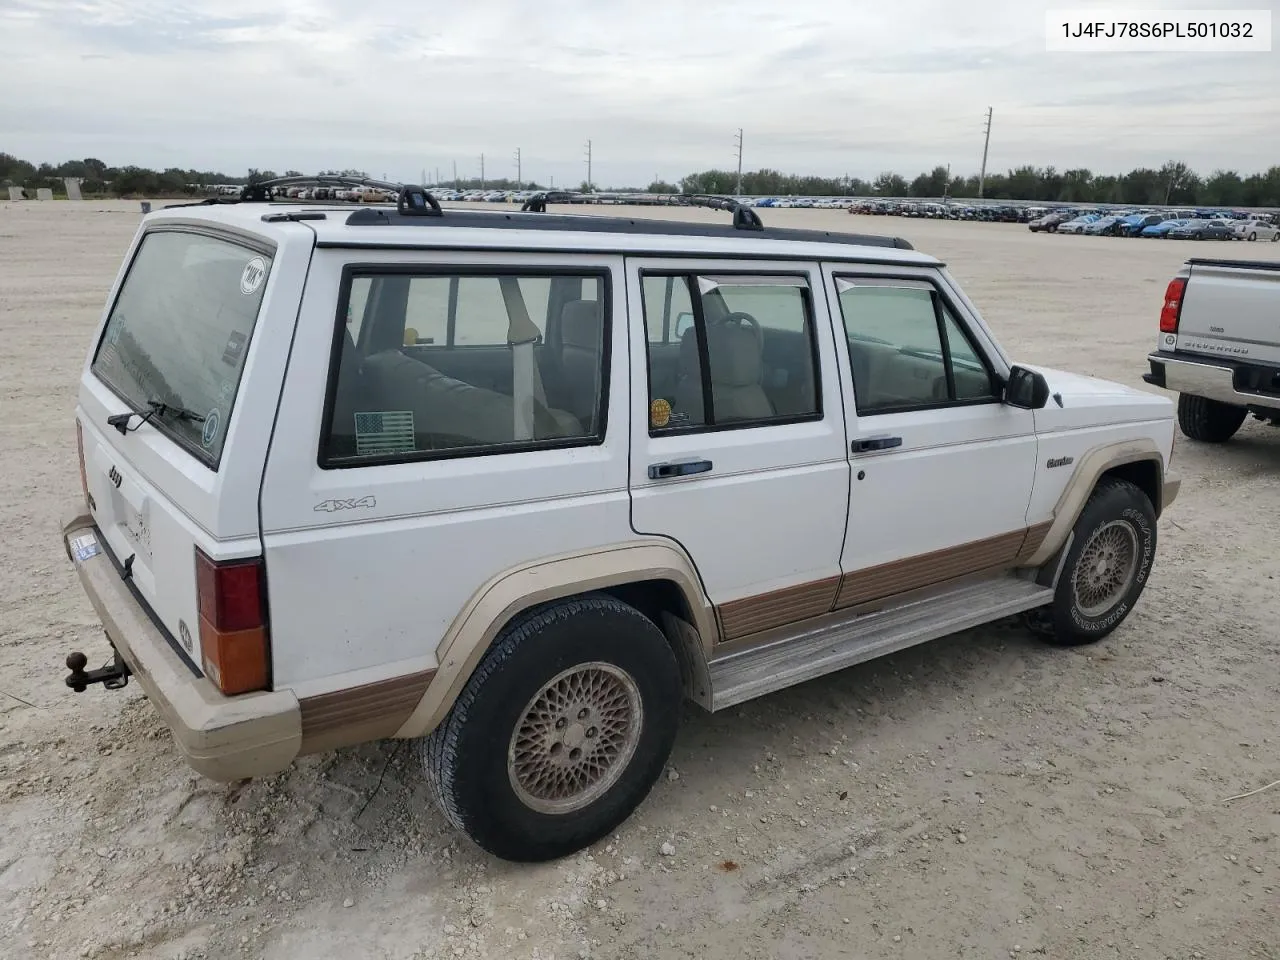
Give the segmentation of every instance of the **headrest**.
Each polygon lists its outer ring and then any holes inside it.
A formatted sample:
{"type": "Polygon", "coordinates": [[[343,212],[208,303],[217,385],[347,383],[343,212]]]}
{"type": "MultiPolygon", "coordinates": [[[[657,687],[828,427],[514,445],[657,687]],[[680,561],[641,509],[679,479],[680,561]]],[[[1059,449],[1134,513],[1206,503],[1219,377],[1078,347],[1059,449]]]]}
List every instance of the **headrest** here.
{"type": "Polygon", "coordinates": [[[707,329],[708,348],[710,355],[710,372],[712,383],[727,386],[738,387],[759,384],[762,376],[762,359],[759,339],[754,329],[733,321],[710,324],[707,329]]]}
{"type": "Polygon", "coordinates": [[[565,303],[561,311],[560,332],[562,344],[597,351],[601,349],[602,326],[602,314],[600,302],[595,300],[573,300],[565,303]]]}

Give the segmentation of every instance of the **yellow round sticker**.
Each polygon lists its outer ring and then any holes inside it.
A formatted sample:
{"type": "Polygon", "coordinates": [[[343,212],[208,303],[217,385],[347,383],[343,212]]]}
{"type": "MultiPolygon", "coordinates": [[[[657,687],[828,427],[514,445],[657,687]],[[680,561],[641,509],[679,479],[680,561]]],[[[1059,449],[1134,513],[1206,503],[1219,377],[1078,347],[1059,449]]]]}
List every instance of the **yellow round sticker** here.
{"type": "Polygon", "coordinates": [[[667,400],[662,398],[651,401],[650,414],[651,426],[658,428],[665,427],[669,422],[672,410],[671,405],[667,400]]]}

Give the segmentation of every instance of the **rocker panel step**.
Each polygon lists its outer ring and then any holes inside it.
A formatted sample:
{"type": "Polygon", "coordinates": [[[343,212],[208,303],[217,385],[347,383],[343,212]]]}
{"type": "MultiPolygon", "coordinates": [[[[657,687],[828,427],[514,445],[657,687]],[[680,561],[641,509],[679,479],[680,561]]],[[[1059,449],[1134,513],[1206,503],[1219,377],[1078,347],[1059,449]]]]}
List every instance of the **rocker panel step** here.
{"type": "Polygon", "coordinates": [[[888,610],[808,627],[764,645],[715,658],[709,665],[713,712],[862,662],[1049,603],[1055,591],[1032,582],[1011,576],[960,586],[942,594],[888,610]]]}

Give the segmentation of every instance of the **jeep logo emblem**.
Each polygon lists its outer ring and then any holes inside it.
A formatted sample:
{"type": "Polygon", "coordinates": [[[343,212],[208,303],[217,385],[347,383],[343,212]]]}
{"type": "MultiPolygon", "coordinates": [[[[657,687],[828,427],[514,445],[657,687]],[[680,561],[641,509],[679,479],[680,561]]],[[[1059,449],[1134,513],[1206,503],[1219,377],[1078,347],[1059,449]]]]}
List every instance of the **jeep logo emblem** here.
{"type": "Polygon", "coordinates": [[[122,476],[114,465],[110,469],[108,473],[109,478],[116,488],[120,488],[122,481],[122,476]]]}

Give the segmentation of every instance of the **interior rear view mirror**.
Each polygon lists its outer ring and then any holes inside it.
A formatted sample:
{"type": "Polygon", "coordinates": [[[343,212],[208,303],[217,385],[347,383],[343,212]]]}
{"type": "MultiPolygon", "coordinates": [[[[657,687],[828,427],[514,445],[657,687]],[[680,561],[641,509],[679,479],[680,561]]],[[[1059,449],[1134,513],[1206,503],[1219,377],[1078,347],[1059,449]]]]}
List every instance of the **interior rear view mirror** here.
{"type": "Polygon", "coordinates": [[[1004,394],[1004,402],[1011,406],[1027,409],[1041,409],[1046,405],[1050,395],[1048,382],[1041,373],[1016,365],[1011,368],[1004,394]]]}

